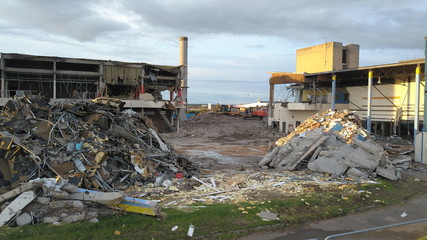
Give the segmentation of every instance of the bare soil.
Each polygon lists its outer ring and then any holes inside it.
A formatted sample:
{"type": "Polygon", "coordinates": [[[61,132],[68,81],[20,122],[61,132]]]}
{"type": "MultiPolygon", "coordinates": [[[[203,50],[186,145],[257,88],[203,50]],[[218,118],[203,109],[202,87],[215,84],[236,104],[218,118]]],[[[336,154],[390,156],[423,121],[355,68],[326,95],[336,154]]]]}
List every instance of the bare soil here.
{"type": "Polygon", "coordinates": [[[284,134],[268,129],[266,119],[252,118],[244,118],[236,116],[225,115],[213,113],[204,113],[183,122],[179,133],[163,134],[162,137],[175,148],[178,153],[187,157],[194,162],[205,168],[213,170],[220,170],[225,169],[240,170],[258,168],[255,166],[270,149],[271,144],[284,134]]]}

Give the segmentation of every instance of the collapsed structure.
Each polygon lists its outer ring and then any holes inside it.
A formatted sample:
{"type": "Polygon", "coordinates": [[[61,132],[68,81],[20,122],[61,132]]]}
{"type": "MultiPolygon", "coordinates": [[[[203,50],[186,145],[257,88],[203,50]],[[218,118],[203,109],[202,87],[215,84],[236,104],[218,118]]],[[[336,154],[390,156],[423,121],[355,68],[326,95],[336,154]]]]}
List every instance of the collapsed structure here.
{"type": "Polygon", "coordinates": [[[182,115],[181,120],[185,120],[185,115],[187,99],[187,37],[180,37],[180,66],[157,65],[138,62],[122,62],[118,61],[44,56],[10,53],[1,53],[0,62],[1,91],[0,98],[0,106],[4,106],[9,99],[14,97],[31,96],[39,95],[50,99],[50,103],[59,102],[67,103],[82,100],[93,99],[99,97],[105,97],[118,98],[124,102],[124,107],[149,115],[160,131],[174,131],[179,125],[175,116],[182,115]]]}
{"type": "MultiPolygon", "coordinates": [[[[337,177],[344,175],[358,180],[362,180],[379,175],[388,179],[395,180],[399,178],[399,174],[396,171],[395,165],[399,165],[399,167],[408,168],[409,164],[412,160],[411,156],[402,157],[398,156],[398,151],[393,151],[392,145],[389,152],[385,151],[383,147],[371,139],[366,130],[362,128],[359,118],[352,112],[344,110],[330,110],[321,114],[316,114],[308,119],[287,136],[276,141],[277,146],[269,153],[265,155],[258,165],[260,166],[277,168],[285,170],[296,170],[308,168],[313,171],[327,173],[337,177]]],[[[404,154],[411,152],[405,151],[404,154]]]]}
{"type": "MultiPolygon", "coordinates": [[[[130,110],[121,111],[124,103],[116,99],[100,98],[89,101],[82,101],[68,104],[60,103],[51,106],[45,98],[25,98],[18,100],[8,100],[0,118],[0,138],[1,142],[0,175],[0,189],[2,193],[14,188],[11,192],[0,195],[0,203],[15,197],[29,199],[27,204],[36,198],[44,185],[42,196],[57,199],[73,201],[59,203],[63,209],[77,204],[80,211],[84,208],[82,203],[76,203],[75,200],[86,200],[130,210],[140,203],[143,210],[134,209],[133,211],[157,215],[156,204],[139,199],[126,199],[126,195],[116,192],[134,186],[141,186],[148,183],[154,183],[159,176],[180,174],[184,176],[188,175],[191,167],[187,159],[175,155],[174,151],[158,135],[150,118],[130,110]],[[90,192],[84,189],[97,189],[111,193],[90,192]],[[30,181],[29,185],[22,184],[30,181]],[[65,184],[70,185],[64,189],[65,184]]],[[[3,212],[16,212],[13,204],[10,209],[1,211],[0,220],[4,220],[3,212]]],[[[53,222],[63,218],[56,216],[54,218],[44,219],[43,222],[53,222]]],[[[77,219],[85,219],[88,211],[77,219]]],[[[46,204],[51,200],[38,199],[46,204]]],[[[18,200],[18,205],[22,208],[22,201],[18,200]]],[[[63,220],[70,222],[75,220],[63,220]]]]}

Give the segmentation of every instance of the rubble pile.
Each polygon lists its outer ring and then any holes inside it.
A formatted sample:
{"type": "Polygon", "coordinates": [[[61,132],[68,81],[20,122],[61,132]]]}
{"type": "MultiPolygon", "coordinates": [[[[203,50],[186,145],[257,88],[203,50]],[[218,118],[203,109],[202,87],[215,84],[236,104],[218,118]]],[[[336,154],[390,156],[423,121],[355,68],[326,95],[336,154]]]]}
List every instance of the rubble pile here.
{"type": "Polygon", "coordinates": [[[410,161],[410,156],[402,157],[400,161],[391,161],[396,158],[390,154],[380,145],[371,139],[365,129],[362,128],[359,119],[354,113],[344,110],[330,110],[324,113],[315,115],[309,118],[286,137],[280,139],[276,142],[277,146],[269,153],[265,155],[258,165],[268,169],[268,167],[286,170],[298,170],[307,168],[312,171],[317,172],[327,173],[333,176],[347,176],[359,180],[365,179],[379,175],[385,178],[393,180],[398,179],[399,175],[394,165],[397,162],[401,164],[410,161]]]}
{"type": "Polygon", "coordinates": [[[125,103],[118,100],[104,98],[67,104],[60,103],[51,106],[44,99],[38,98],[31,99],[25,98],[20,100],[9,100],[1,114],[0,125],[1,154],[0,167],[1,171],[0,180],[0,186],[9,186],[16,187],[20,183],[33,179],[45,177],[52,178],[60,177],[80,187],[97,189],[110,191],[126,189],[130,186],[143,184],[149,182],[154,182],[157,175],[167,172],[175,173],[179,172],[186,173],[189,166],[187,159],[175,155],[173,150],[158,136],[150,119],[130,110],[120,111],[121,106],[125,103]]]}
{"type": "Polygon", "coordinates": [[[154,216],[158,214],[160,210],[157,201],[153,201],[127,197],[124,193],[118,192],[101,192],[88,190],[79,188],[63,179],[47,178],[32,180],[10,191],[0,195],[0,227],[7,224],[11,226],[21,226],[30,224],[45,223],[70,223],[86,221],[96,223],[100,216],[110,215],[120,210],[145,214],[154,216]]]}
{"type": "Polygon", "coordinates": [[[0,195],[0,226],[7,223],[21,225],[37,222],[62,222],[95,221],[101,209],[100,205],[110,208],[151,215],[157,215],[159,208],[156,201],[152,201],[128,197],[122,191],[132,187],[139,187],[159,182],[165,176],[188,176],[193,169],[187,159],[176,155],[171,147],[166,144],[156,132],[153,124],[150,119],[131,110],[120,111],[124,103],[116,99],[102,98],[68,104],[58,103],[50,106],[45,99],[37,97],[9,100],[0,115],[0,195]],[[86,190],[97,189],[102,191],[86,190]]]}

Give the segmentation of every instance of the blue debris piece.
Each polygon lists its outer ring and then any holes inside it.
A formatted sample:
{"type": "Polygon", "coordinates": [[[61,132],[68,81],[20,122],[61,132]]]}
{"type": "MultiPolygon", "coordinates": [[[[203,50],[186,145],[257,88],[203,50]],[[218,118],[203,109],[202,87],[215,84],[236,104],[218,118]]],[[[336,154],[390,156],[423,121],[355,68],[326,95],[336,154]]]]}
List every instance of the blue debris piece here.
{"type": "Polygon", "coordinates": [[[339,123],[338,122],[335,126],[330,129],[331,132],[334,132],[339,131],[343,129],[343,126],[339,123]]]}

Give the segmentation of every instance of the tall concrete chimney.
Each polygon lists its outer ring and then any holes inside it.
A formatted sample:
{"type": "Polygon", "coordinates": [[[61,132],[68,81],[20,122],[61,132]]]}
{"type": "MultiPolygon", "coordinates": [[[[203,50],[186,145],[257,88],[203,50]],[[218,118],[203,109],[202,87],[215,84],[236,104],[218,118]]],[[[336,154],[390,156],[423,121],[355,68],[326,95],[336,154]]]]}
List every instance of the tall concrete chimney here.
{"type": "MultiPolygon", "coordinates": [[[[187,78],[188,72],[188,38],[186,37],[180,37],[180,63],[183,67],[183,74],[181,86],[182,90],[182,98],[184,102],[185,106],[186,106],[187,106],[187,100],[188,94],[187,96],[188,82],[187,78]]],[[[187,120],[186,107],[185,108],[181,108],[179,114],[180,120],[187,120]]]]}

